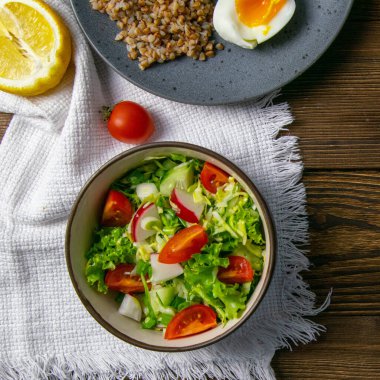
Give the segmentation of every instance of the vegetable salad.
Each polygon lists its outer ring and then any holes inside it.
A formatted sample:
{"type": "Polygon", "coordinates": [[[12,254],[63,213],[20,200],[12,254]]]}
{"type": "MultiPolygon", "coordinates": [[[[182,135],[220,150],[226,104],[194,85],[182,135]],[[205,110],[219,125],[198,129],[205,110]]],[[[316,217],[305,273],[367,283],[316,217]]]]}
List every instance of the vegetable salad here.
{"type": "Polygon", "coordinates": [[[142,328],[163,330],[165,339],[175,339],[205,331],[241,315],[262,274],[264,260],[265,240],[260,216],[253,201],[234,178],[224,171],[211,163],[177,154],[171,154],[167,156],[147,158],[139,167],[131,170],[112,184],[105,203],[100,225],[94,233],[93,243],[86,255],[87,261],[85,272],[87,282],[101,293],[116,291],[115,308],[118,304],[120,313],[141,323],[142,328]]]}

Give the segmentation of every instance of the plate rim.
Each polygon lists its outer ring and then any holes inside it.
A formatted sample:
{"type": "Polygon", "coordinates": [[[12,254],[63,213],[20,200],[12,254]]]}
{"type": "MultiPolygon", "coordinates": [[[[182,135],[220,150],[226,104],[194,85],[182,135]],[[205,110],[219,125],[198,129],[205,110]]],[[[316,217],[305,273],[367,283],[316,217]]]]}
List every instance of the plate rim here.
{"type": "MultiPolygon", "coordinates": [[[[314,59],[303,68],[296,73],[289,79],[280,84],[273,85],[269,90],[262,94],[238,100],[224,101],[220,102],[208,101],[199,102],[195,101],[186,101],[175,99],[175,97],[160,93],[139,83],[116,68],[114,64],[100,52],[98,47],[92,40],[86,31],[79,19],[75,4],[74,4],[76,0],[70,0],[71,7],[73,11],[76,20],[91,47],[104,62],[117,73],[122,77],[137,87],[154,95],[164,99],[182,104],[186,104],[200,106],[214,106],[235,105],[250,102],[265,96],[277,90],[281,89],[298,78],[314,65],[327,51],[339,35],[351,12],[355,0],[346,0],[348,1],[346,10],[335,33],[334,32],[322,50],[318,53],[314,59]]],[[[84,0],[88,2],[90,0],[84,0]]]]}

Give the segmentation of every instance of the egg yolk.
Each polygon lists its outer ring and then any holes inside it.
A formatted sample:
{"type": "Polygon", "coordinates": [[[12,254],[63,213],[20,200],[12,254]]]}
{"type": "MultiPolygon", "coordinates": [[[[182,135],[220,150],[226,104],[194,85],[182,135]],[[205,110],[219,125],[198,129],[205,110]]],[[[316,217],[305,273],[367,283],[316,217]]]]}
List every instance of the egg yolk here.
{"type": "Polygon", "coordinates": [[[267,25],[277,14],[285,4],[286,4],[287,0],[235,0],[235,6],[238,17],[240,21],[244,24],[249,27],[253,27],[263,25],[267,25]]]}

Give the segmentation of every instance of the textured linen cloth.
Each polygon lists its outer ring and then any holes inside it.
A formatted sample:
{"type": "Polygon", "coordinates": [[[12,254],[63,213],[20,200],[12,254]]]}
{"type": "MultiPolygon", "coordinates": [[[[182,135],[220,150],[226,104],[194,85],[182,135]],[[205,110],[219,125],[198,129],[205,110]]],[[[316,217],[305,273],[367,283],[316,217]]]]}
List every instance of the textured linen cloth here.
{"type": "Polygon", "coordinates": [[[118,378],[175,379],[179,376],[185,379],[204,379],[207,375],[219,379],[271,379],[275,377],[270,365],[275,350],[292,342],[309,342],[322,328],[302,317],[315,314],[314,296],[303,282],[298,272],[308,267],[308,261],[294,243],[307,243],[307,225],[304,188],[300,181],[302,169],[295,138],[287,136],[275,139],[279,131],[293,120],[286,104],[272,105],[273,95],[252,103],[238,106],[208,107],[189,106],[162,99],[141,90],[124,80],[101,62],[94,63],[92,54],[75,20],[68,1],[50,0],[49,4],[62,16],[71,30],[74,45],[73,62],[59,87],[42,96],[27,99],[0,92],[0,111],[16,113],[0,147],[0,199],[1,205],[0,228],[0,325],[1,340],[0,379],[99,379],[118,378]],[[130,147],[111,138],[98,111],[102,105],[113,103],[125,99],[137,101],[150,110],[156,123],[157,130],[151,141],[172,140],[191,142],[213,149],[237,164],[252,178],[268,202],[276,224],[279,248],[275,274],[268,293],[256,312],[238,331],[210,347],[186,353],[158,353],[136,348],[116,338],[95,322],[78,299],[70,282],[64,258],[64,241],[67,218],[76,196],[87,179],[107,160],[130,147]]]}

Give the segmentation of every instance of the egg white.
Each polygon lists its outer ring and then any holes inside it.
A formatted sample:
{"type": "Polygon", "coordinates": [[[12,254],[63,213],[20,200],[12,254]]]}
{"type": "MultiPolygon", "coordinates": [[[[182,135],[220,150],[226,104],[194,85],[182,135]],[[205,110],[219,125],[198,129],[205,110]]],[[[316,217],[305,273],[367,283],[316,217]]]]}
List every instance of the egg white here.
{"type": "Polygon", "coordinates": [[[255,48],[259,44],[265,42],[279,32],[290,20],[294,14],[296,6],[295,0],[288,0],[273,19],[272,18],[268,24],[253,27],[249,27],[240,22],[235,7],[235,0],[218,0],[214,10],[213,19],[214,28],[219,35],[225,40],[240,46],[244,48],[251,49],[255,48]]]}

